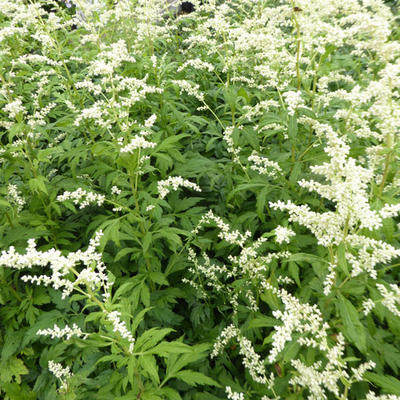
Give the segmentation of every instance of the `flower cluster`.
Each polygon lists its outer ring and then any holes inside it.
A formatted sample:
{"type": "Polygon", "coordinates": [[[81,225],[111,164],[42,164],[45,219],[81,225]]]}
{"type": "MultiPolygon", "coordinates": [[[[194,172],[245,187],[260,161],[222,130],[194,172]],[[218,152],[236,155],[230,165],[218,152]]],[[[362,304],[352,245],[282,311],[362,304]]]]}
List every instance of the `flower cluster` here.
{"type": "Polygon", "coordinates": [[[154,148],[156,145],[156,143],[147,141],[142,135],[137,135],[132,139],[131,139],[130,143],[120,149],[121,154],[122,153],[133,153],[135,149],[148,148],[154,148]]]}
{"type": "Polygon", "coordinates": [[[65,338],[65,340],[69,340],[70,339],[74,336],[79,337],[86,339],[87,338],[87,334],[83,333],[81,329],[75,324],[73,324],[71,328],[67,325],[63,328],[61,328],[56,325],[55,324],[53,328],[42,329],[44,330],[38,330],[37,333],[39,335],[50,336],[52,339],[57,338],[65,338]]]}
{"type": "Polygon", "coordinates": [[[304,99],[301,97],[301,93],[300,91],[294,92],[296,91],[288,91],[282,94],[286,102],[288,110],[288,115],[293,116],[298,108],[301,107],[305,107],[304,99]]]}
{"type": "Polygon", "coordinates": [[[177,177],[170,177],[166,180],[162,180],[158,182],[157,187],[158,192],[161,199],[165,198],[169,193],[172,187],[173,190],[177,190],[179,187],[183,187],[191,189],[196,191],[201,192],[201,188],[196,184],[184,179],[179,176],[175,176],[177,177]]]}
{"type": "Polygon", "coordinates": [[[186,80],[173,80],[172,83],[176,85],[180,88],[181,93],[185,92],[190,95],[193,96],[203,103],[204,100],[204,95],[200,90],[200,86],[199,84],[195,84],[186,80]]]}
{"type": "Polygon", "coordinates": [[[94,192],[87,191],[81,188],[79,188],[73,192],[65,191],[62,195],[58,195],[57,198],[58,201],[63,202],[68,200],[72,200],[75,205],[79,205],[79,208],[82,209],[92,204],[96,204],[100,206],[104,203],[105,199],[104,195],[94,193],[94,192]]]}
{"type": "Polygon", "coordinates": [[[221,232],[218,235],[218,237],[230,243],[238,245],[243,246],[247,239],[251,236],[251,232],[247,231],[245,234],[241,234],[238,230],[232,230],[229,224],[225,223],[221,217],[217,216],[211,210],[202,217],[198,223],[197,227],[192,231],[197,234],[203,225],[215,223],[221,232]]]}
{"type": "Polygon", "coordinates": [[[11,102],[10,102],[3,107],[3,109],[8,115],[10,119],[14,119],[17,115],[21,113],[24,114],[27,112],[25,108],[22,103],[22,99],[18,98],[17,99],[11,102]]]}
{"type": "Polygon", "coordinates": [[[375,284],[381,296],[383,297],[381,301],[382,305],[383,305],[396,316],[400,318],[400,287],[395,284],[390,284],[390,290],[382,284],[375,284]]]}
{"type": "Polygon", "coordinates": [[[26,254],[18,254],[12,245],[8,251],[2,251],[0,258],[0,265],[6,267],[18,269],[31,268],[34,266],[49,267],[51,275],[24,275],[21,279],[26,282],[30,282],[40,285],[51,286],[57,290],[62,290],[62,298],[69,296],[75,288],[81,285],[86,285],[93,289],[100,287],[103,289],[103,298],[109,297],[109,290],[110,286],[104,265],[101,261],[101,254],[95,251],[99,245],[102,234],[100,230],[90,242],[87,250],[83,251],[71,252],[66,256],[62,255],[61,250],[51,249],[43,252],[36,249],[36,244],[34,240],[30,239],[26,250],[26,254]],[[75,265],[82,263],[85,267],[79,272],[75,271],[75,265]],[[75,272],[75,282],[68,279],[71,272],[75,272]]]}
{"type": "Polygon", "coordinates": [[[240,148],[236,147],[233,140],[232,136],[233,134],[234,128],[233,126],[230,126],[226,127],[223,134],[223,138],[227,145],[227,151],[232,154],[233,161],[239,164],[239,160],[240,148]]]}
{"type": "Polygon", "coordinates": [[[67,387],[67,383],[68,379],[72,377],[72,374],[69,367],[68,366],[64,368],[63,367],[60,363],[55,362],[51,359],[48,363],[48,368],[51,373],[57,378],[61,381],[61,385],[60,389],[66,389],[67,387]]]}
{"type": "Polygon", "coordinates": [[[280,226],[278,226],[275,228],[276,242],[280,244],[285,243],[289,243],[291,239],[289,239],[297,234],[291,229],[286,227],[280,226]]]}
{"type": "Polygon", "coordinates": [[[366,400],[400,400],[400,396],[392,395],[382,395],[378,396],[374,393],[373,392],[369,392],[367,395],[366,400]]]}
{"type": "Polygon", "coordinates": [[[251,156],[248,157],[248,161],[255,163],[250,167],[250,168],[260,173],[260,174],[267,175],[273,177],[278,173],[276,172],[281,172],[282,170],[278,163],[270,160],[267,157],[258,155],[256,152],[253,152],[251,156]]]}
{"type": "Polygon", "coordinates": [[[126,326],[125,322],[120,320],[121,313],[117,311],[111,311],[113,312],[108,312],[106,315],[108,320],[113,324],[114,331],[120,333],[121,337],[127,339],[129,343],[129,352],[132,354],[135,341],[135,339],[132,335],[128,330],[126,326]]]}
{"type": "Polygon", "coordinates": [[[244,400],[244,394],[242,393],[233,392],[231,388],[232,387],[227,386],[226,389],[227,399],[232,400],[244,400]]]}
{"type": "Polygon", "coordinates": [[[206,70],[210,72],[214,71],[214,67],[213,65],[198,58],[194,59],[192,59],[185,61],[185,63],[179,67],[177,71],[180,72],[182,71],[189,66],[195,69],[202,70],[206,70]]]}
{"type": "Polygon", "coordinates": [[[17,212],[20,212],[23,208],[26,203],[26,201],[21,197],[16,185],[10,184],[8,186],[8,198],[11,203],[16,205],[17,212]]]}

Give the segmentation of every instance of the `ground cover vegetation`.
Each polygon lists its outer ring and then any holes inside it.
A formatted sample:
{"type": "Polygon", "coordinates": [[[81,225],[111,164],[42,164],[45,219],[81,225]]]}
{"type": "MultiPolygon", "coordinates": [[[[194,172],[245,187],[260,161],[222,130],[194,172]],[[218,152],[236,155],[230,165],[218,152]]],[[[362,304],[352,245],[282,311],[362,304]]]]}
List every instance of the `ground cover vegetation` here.
{"type": "Polygon", "coordinates": [[[208,0],[194,3],[195,13],[176,15],[166,0],[72,1],[0,0],[0,247],[0,397],[7,400],[66,399],[218,400],[319,399],[400,400],[400,242],[399,225],[400,33],[397,3],[378,0],[208,0]]]}

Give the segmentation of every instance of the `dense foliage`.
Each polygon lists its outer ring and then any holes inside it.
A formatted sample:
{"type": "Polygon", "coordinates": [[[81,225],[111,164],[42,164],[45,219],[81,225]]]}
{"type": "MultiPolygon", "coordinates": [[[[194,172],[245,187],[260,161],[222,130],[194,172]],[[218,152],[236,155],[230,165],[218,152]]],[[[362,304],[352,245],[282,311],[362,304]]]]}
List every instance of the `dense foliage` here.
{"type": "Polygon", "coordinates": [[[189,400],[346,399],[400,400],[400,232],[400,175],[400,32],[397,3],[378,0],[218,0],[194,1],[195,13],[180,13],[166,0],[73,1],[31,0],[0,0],[0,247],[0,397],[9,400],[96,399],[189,400]]]}

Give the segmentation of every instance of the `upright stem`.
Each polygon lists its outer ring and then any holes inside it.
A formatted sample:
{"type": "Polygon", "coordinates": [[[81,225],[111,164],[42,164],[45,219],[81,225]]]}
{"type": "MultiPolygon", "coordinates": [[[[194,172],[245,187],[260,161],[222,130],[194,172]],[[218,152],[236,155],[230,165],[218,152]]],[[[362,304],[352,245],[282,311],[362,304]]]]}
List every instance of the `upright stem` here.
{"type": "MultiPolygon", "coordinates": [[[[393,158],[392,160],[393,155],[391,150],[394,144],[394,138],[392,132],[389,132],[386,136],[386,145],[388,153],[387,154],[385,158],[385,163],[383,175],[381,183],[379,187],[379,195],[381,195],[384,189],[386,181],[388,177],[390,169],[391,164],[393,160],[393,158]]],[[[389,98],[388,100],[391,112],[391,116],[393,113],[392,98],[392,83],[390,79],[389,78],[389,83],[390,93],[389,98]]]]}
{"type": "MultiPolygon", "coordinates": [[[[297,86],[297,90],[300,90],[301,86],[300,62],[301,39],[300,31],[300,27],[296,17],[295,10],[293,10],[293,20],[295,24],[296,30],[296,66],[297,86]]],[[[293,7],[294,6],[294,2],[292,2],[293,7]]]]}

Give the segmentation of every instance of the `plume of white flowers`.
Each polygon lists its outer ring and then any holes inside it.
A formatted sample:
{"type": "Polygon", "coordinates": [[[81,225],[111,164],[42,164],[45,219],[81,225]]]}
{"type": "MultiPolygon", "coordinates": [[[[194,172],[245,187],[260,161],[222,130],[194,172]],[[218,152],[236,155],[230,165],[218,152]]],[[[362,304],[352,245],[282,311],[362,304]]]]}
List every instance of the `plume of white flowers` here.
{"type": "Polygon", "coordinates": [[[61,384],[60,389],[66,389],[67,387],[68,379],[72,377],[72,374],[69,367],[67,365],[64,369],[62,365],[62,364],[55,362],[51,359],[48,363],[48,368],[51,373],[57,378],[60,380],[61,384]]]}
{"type": "Polygon", "coordinates": [[[37,335],[50,336],[52,339],[57,338],[65,338],[65,340],[69,340],[70,339],[74,336],[85,339],[87,338],[88,334],[86,334],[75,324],[73,324],[71,328],[67,325],[63,328],[58,327],[55,323],[54,328],[49,328],[37,331],[37,335]]]}
{"type": "MultiPolygon", "coordinates": [[[[369,201],[368,185],[374,177],[374,172],[357,164],[354,158],[349,157],[349,147],[344,138],[339,136],[330,126],[314,121],[312,123],[317,135],[328,140],[324,150],[330,156],[330,161],[310,168],[313,172],[324,177],[327,183],[322,183],[312,180],[302,180],[298,182],[300,186],[316,192],[322,197],[334,202],[336,206],[335,211],[329,211],[320,213],[312,211],[308,205],[296,205],[290,200],[285,203],[281,201],[270,202],[270,208],[289,212],[289,221],[298,223],[310,229],[317,239],[320,245],[327,247],[344,243],[357,250],[357,255],[346,251],[346,258],[352,266],[352,277],[364,271],[369,273],[372,278],[376,279],[376,271],[374,267],[379,263],[385,263],[400,255],[400,250],[382,241],[377,240],[358,234],[359,229],[365,228],[369,230],[379,229],[382,225],[382,219],[397,214],[398,210],[397,205],[384,205],[380,211],[372,210],[369,201]]],[[[333,279],[333,275],[330,275],[329,280],[333,279]]]]}
{"type": "Polygon", "coordinates": [[[71,252],[66,256],[62,255],[61,250],[51,249],[43,252],[36,249],[36,244],[34,239],[30,239],[25,254],[18,254],[12,245],[7,251],[2,251],[0,258],[0,266],[18,269],[31,268],[34,266],[46,267],[50,271],[50,275],[24,275],[21,279],[26,282],[31,282],[38,285],[52,286],[55,290],[62,290],[62,298],[69,296],[73,291],[75,286],[83,285],[87,285],[94,290],[97,288],[102,288],[104,298],[109,297],[109,289],[111,285],[108,279],[105,266],[101,260],[102,255],[95,250],[99,246],[102,233],[100,230],[90,241],[88,248],[84,251],[71,252]],[[75,265],[83,264],[84,268],[79,272],[75,272],[75,265]],[[73,281],[68,278],[69,274],[74,271],[75,273],[75,280],[73,281]]]}
{"type": "Polygon", "coordinates": [[[11,204],[15,204],[18,213],[21,211],[26,203],[25,199],[22,198],[19,191],[18,190],[17,186],[9,183],[8,188],[8,196],[7,196],[11,204]]]}
{"type": "Polygon", "coordinates": [[[382,305],[383,305],[396,316],[400,318],[400,287],[395,284],[389,284],[390,290],[382,284],[375,284],[381,296],[383,297],[381,301],[382,305]]]}
{"type": "Polygon", "coordinates": [[[297,234],[291,229],[280,225],[276,227],[274,231],[276,236],[276,242],[280,244],[285,243],[289,243],[291,239],[289,239],[297,234]]]}
{"type": "Polygon", "coordinates": [[[267,157],[258,155],[256,152],[253,152],[251,156],[248,157],[248,161],[253,162],[254,164],[250,166],[250,168],[260,173],[260,174],[267,175],[272,177],[276,175],[277,173],[282,171],[282,170],[278,163],[270,160],[267,157]]]}
{"type": "Polygon", "coordinates": [[[106,315],[108,320],[113,324],[114,332],[118,332],[122,338],[127,339],[129,343],[129,352],[132,354],[135,341],[135,339],[131,333],[127,328],[125,322],[120,320],[121,313],[117,311],[111,311],[113,312],[108,312],[106,315]]]}
{"type": "Polygon", "coordinates": [[[81,188],[79,188],[72,192],[66,191],[62,194],[57,196],[57,201],[63,202],[68,200],[72,200],[75,205],[79,205],[79,208],[82,209],[92,204],[96,204],[100,206],[104,203],[105,199],[105,195],[98,194],[93,192],[87,191],[81,188]]]}
{"type": "Polygon", "coordinates": [[[201,188],[196,184],[184,179],[179,176],[175,176],[177,177],[170,177],[166,180],[162,180],[158,182],[157,187],[159,194],[160,198],[162,199],[166,197],[169,193],[171,189],[176,190],[180,187],[185,187],[196,191],[201,192],[201,188]]]}
{"type": "Polygon", "coordinates": [[[120,149],[121,154],[122,153],[133,153],[135,149],[146,148],[154,148],[156,145],[156,143],[147,141],[142,135],[137,135],[131,139],[130,143],[120,149]]]}

